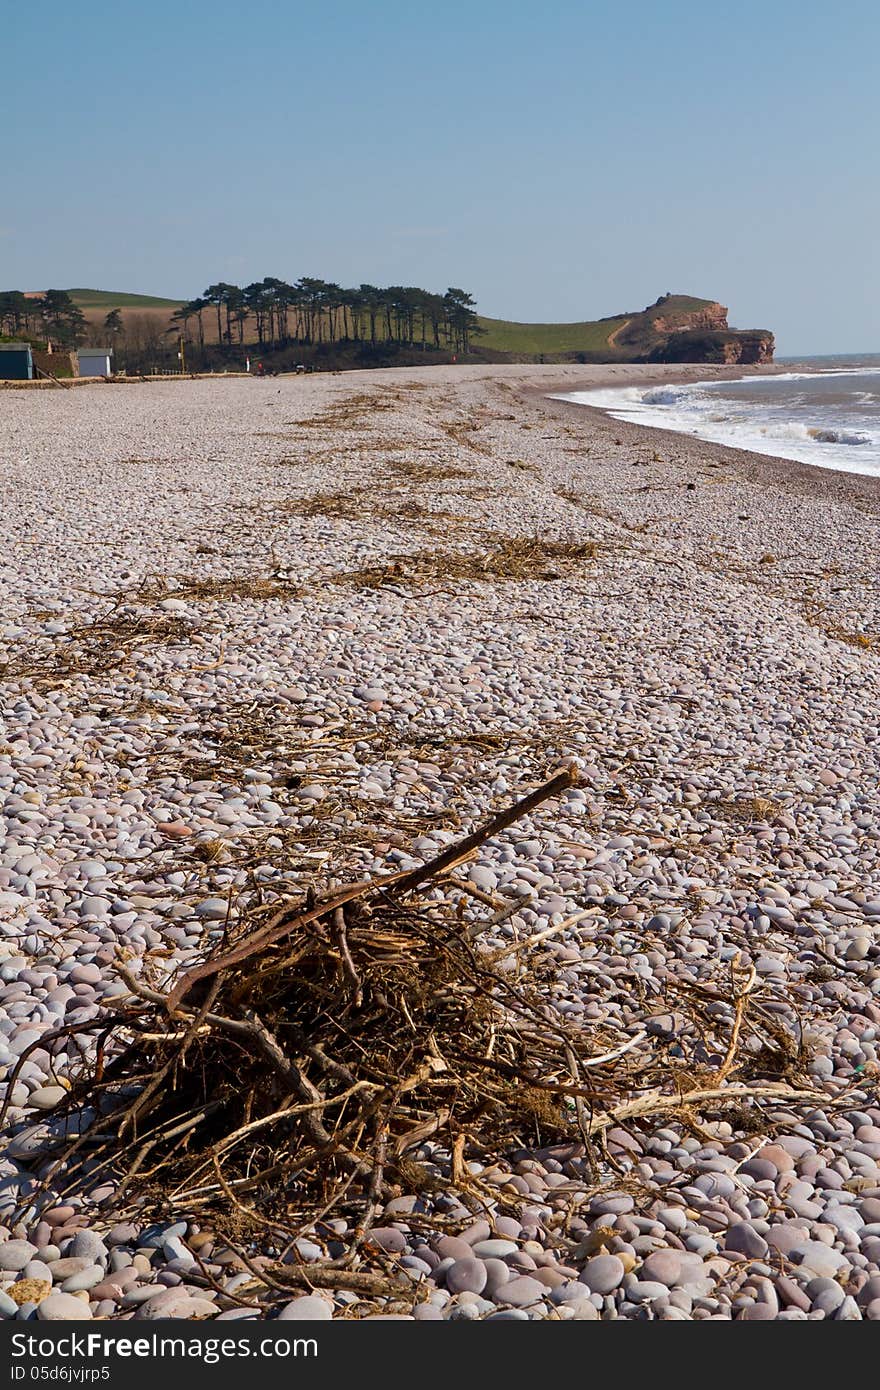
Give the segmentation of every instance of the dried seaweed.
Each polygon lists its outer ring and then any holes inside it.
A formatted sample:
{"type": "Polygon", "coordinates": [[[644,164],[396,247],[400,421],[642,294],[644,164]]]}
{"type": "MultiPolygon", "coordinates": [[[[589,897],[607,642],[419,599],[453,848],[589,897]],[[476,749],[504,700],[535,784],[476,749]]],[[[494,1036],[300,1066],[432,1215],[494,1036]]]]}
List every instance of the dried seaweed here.
{"type": "Polygon", "coordinates": [[[135,657],[136,653],[146,647],[191,642],[194,632],[192,624],[172,615],[135,615],[114,610],[110,615],[71,625],[64,633],[45,640],[33,639],[15,649],[15,655],[0,665],[0,680],[13,682],[28,681],[37,689],[46,689],[77,676],[95,677],[116,670],[135,657]]]}
{"type": "Polygon", "coordinates": [[[477,551],[424,551],[386,556],[382,562],[330,576],[329,582],[359,588],[375,588],[454,580],[489,581],[545,581],[558,579],[573,566],[595,558],[603,548],[602,542],[549,540],[538,537],[507,537],[485,532],[485,548],[477,551]]]}

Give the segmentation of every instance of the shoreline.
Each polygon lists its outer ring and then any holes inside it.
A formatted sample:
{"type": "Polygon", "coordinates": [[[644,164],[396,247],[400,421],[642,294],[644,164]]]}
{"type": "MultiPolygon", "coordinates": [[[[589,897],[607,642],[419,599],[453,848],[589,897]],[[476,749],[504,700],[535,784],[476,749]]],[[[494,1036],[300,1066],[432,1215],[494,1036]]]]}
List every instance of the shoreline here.
{"type": "MultiPolygon", "coordinates": [[[[607,409],[577,402],[560,400],[542,387],[528,389],[524,394],[540,398],[573,420],[580,411],[606,421],[609,429],[618,433],[625,432],[634,444],[641,437],[655,437],[669,447],[676,441],[687,441],[710,457],[726,462],[750,482],[759,482],[758,473],[763,469],[766,478],[782,488],[800,490],[812,484],[820,494],[830,492],[839,497],[860,497],[880,506],[880,477],[832,468],[701,439],[683,431],[665,430],[657,425],[642,425],[616,419],[607,409]]],[[[579,385],[565,384],[561,389],[569,393],[611,387],[698,384],[702,381],[737,380],[744,375],[777,375],[789,369],[758,368],[750,372],[721,369],[709,376],[696,366],[694,370],[684,375],[671,368],[670,374],[590,380],[579,385]]]]}

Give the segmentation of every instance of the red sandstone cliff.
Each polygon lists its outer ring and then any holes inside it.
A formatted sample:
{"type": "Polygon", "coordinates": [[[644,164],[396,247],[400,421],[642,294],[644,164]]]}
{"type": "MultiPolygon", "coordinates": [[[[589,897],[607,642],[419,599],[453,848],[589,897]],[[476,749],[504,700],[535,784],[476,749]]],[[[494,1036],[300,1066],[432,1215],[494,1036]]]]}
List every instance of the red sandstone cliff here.
{"type": "Polygon", "coordinates": [[[613,346],[634,360],[759,364],[772,362],[775,344],[773,334],[766,330],[738,330],[729,328],[727,308],[720,303],[677,295],[665,295],[642,312],[631,316],[625,326],[616,332],[613,346]]]}
{"type": "Polygon", "coordinates": [[[651,310],[646,311],[651,317],[651,323],[654,330],[658,335],[667,336],[684,331],[708,330],[713,331],[728,331],[728,308],[714,301],[705,308],[694,311],[681,311],[668,314],[653,315],[651,310]]]}

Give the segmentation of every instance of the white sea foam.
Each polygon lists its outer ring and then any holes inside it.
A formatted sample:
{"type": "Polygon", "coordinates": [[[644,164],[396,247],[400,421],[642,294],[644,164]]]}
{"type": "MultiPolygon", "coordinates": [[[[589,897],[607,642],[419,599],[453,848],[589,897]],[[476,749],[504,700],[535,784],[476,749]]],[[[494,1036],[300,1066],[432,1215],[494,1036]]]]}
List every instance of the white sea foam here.
{"type": "Polygon", "coordinates": [[[744,377],[729,381],[643,387],[633,386],[572,393],[561,398],[602,409],[621,421],[687,434],[716,443],[839,470],[880,475],[880,400],[875,392],[864,388],[863,377],[880,375],[880,368],[850,368],[846,370],[783,373],[769,377],[744,377]],[[853,391],[841,392],[838,382],[843,377],[853,378],[853,391]],[[798,383],[793,390],[786,383],[798,383]]]}
{"type": "Polygon", "coordinates": [[[843,429],[830,429],[817,427],[807,429],[807,436],[821,443],[840,444],[854,446],[870,445],[873,441],[869,435],[857,433],[843,429]]]}

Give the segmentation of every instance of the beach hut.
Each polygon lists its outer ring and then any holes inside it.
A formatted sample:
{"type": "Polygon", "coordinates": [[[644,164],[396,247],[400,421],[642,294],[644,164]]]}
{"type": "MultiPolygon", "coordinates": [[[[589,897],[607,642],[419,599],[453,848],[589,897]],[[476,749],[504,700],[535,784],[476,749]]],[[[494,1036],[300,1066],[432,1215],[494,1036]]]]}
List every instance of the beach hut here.
{"type": "Polygon", "coordinates": [[[0,379],[11,380],[33,380],[34,372],[31,344],[14,342],[0,344],[0,379]]]}
{"type": "Polygon", "coordinates": [[[80,377],[110,376],[112,370],[111,363],[113,352],[112,348],[82,348],[77,351],[80,377]]]}

